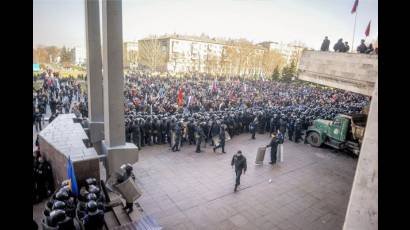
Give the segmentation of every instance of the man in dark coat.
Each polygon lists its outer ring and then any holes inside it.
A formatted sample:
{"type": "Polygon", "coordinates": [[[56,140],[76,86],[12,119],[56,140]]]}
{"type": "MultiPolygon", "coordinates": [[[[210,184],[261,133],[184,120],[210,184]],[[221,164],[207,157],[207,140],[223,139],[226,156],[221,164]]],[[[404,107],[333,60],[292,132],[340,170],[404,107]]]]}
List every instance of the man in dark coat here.
{"type": "Polygon", "coordinates": [[[240,184],[240,177],[243,171],[244,175],[246,173],[247,167],[246,158],[242,155],[242,151],[240,149],[233,157],[231,163],[232,168],[235,164],[235,170],[236,176],[234,192],[238,191],[237,190],[237,188],[240,184]]]}
{"type": "Polygon", "coordinates": [[[345,46],[343,42],[343,39],[339,39],[338,41],[334,46],[334,51],[337,52],[344,52],[345,48],[345,46]]]}
{"type": "Polygon", "coordinates": [[[252,134],[252,139],[255,139],[256,129],[256,125],[255,121],[252,121],[250,125],[249,126],[250,133],[252,134]]]}
{"type": "Polygon", "coordinates": [[[214,147],[213,149],[214,153],[216,149],[221,148],[222,148],[222,153],[226,153],[224,149],[225,145],[225,126],[223,125],[221,125],[219,135],[220,142],[219,145],[214,147]]]}
{"type": "Polygon", "coordinates": [[[365,40],[363,39],[362,38],[361,43],[357,48],[357,52],[360,53],[366,53],[367,49],[368,49],[366,45],[365,44],[365,40]]]}
{"type": "Polygon", "coordinates": [[[201,151],[200,147],[202,140],[206,138],[206,136],[202,128],[199,124],[194,124],[195,131],[194,136],[195,134],[196,144],[196,153],[200,153],[201,151]]]}
{"type": "Polygon", "coordinates": [[[181,139],[182,132],[181,128],[181,124],[180,123],[176,123],[175,130],[175,142],[173,146],[172,145],[172,150],[173,152],[178,151],[180,151],[179,147],[181,139]]]}
{"type": "Polygon", "coordinates": [[[269,145],[265,146],[268,147],[266,148],[271,147],[270,156],[271,154],[271,162],[268,163],[271,164],[275,164],[276,162],[276,158],[278,143],[278,141],[274,133],[273,135],[272,133],[271,137],[272,137],[269,145]]]}
{"type": "Polygon", "coordinates": [[[327,36],[325,36],[325,38],[322,43],[321,47],[321,51],[329,51],[330,40],[329,40],[327,36]]]}

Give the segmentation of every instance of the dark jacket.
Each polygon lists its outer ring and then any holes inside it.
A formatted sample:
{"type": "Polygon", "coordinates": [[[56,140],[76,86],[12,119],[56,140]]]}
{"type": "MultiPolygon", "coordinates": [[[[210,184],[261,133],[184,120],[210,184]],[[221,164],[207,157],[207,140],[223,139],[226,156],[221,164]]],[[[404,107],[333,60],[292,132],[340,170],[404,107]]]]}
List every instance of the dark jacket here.
{"type": "Polygon", "coordinates": [[[231,166],[235,165],[235,171],[239,171],[243,170],[245,171],[247,170],[247,166],[246,159],[243,155],[238,156],[235,154],[232,159],[231,164],[231,166]]]}
{"type": "Polygon", "coordinates": [[[326,39],[324,39],[322,44],[321,47],[321,51],[328,51],[329,50],[330,40],[326,39]]]}
{"type": "Polygon", "coordinates": [[[278,143],[278,139],[276,138],[272,138],[270,144],[265,147],[271,147],[271,152],[276,152],[277,150],[278,143]]]}

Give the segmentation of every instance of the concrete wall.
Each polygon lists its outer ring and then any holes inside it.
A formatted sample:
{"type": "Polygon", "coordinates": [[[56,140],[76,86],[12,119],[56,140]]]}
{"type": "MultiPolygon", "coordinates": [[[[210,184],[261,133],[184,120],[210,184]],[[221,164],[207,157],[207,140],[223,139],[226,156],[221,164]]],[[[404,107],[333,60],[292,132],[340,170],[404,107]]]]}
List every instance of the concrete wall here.
{"type": "Polygon", "coordinates": [[[96,151],[92,148],[87,148],[82,140],[88,138],[80,124],[73,122],[74,114],[63,114],[58,116],[55,120],[39,133],[39,142],[40,152],[51,165],[53,172],[54,181],[56,188],[60,185],[62,181],[67,179],[67,160],[70,155],[71,160],[72,160],[76,176],[77,182],[79,185],[83,184],[84,180],[90,177],[95,177],[98,181],[100,177],[99,160],[96,151]]]}
{"type": "Polygon", "coordinates": [[[304,51],[299,64],[299,79],[346,90],[370,96],[373,93],[374,85],[378,77],[378,55],[373,55],[350,53],[322,52],[320,51],[304,51]]]}
{"type": "Polygon", "coordinates": [[[343,230],[369,230],[378,229],[378,93],[377,84],[372,99],[363,143],[357,167],[350,198],[344,224],[343,230]]]}

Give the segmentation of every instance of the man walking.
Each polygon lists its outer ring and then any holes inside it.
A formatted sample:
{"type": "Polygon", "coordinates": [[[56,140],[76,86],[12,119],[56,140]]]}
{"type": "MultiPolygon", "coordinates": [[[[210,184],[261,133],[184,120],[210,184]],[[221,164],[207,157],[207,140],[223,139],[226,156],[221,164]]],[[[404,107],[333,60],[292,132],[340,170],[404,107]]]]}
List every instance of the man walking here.
{"type": "Polygon", "coordinates": [[[221,148],[222,148],[222,153],[226,153],[224,149],[225,145],[225,126],[223,125],[221,125],[220,130],[219,137],[220,141],[219,145],[215,146],[213,149],[214,153],[216,149],[221,148]]]}
{"type": "Polygon", "coordinates": [[[240,184],[240,177],[243,170],[243,174],[245,174],[247,167],[246,158],[242,155],[242,151],[240,149],[233,157],[231,162],[231,166],[235,165],[235,168],[236,178],[234,192],[238,191],[237,190],[237,188],[240,184]]]}

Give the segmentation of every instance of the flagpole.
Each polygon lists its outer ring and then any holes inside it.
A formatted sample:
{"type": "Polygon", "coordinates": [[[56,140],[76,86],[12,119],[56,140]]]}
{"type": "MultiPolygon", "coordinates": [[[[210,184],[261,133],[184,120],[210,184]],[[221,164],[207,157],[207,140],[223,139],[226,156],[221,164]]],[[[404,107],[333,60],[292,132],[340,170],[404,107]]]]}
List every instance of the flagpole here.
{"type": "Polygon", "coordinates": [[[354,26],[353,34],[352,43],[352,53],[355,49],[354,48],[354,42],[355,34],[356,24],[357,16],[358,12],[356,8],[354,26]]]}

